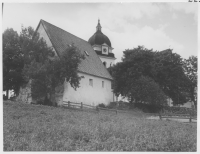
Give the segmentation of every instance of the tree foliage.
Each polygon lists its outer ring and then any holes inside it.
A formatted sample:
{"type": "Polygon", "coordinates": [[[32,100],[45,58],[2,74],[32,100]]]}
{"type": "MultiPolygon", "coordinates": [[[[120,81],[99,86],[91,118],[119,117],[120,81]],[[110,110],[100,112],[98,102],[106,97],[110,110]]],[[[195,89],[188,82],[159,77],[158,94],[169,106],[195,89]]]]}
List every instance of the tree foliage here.
{"type": "Polygon", "coordinates": [[[54,104],[55,102],[55,90],[57,86],[65,84],[64,83],[64,81],[69,82],[74,89],[78,88],[79,86],[79,82],[81,78],[77,73],[78,67],[81,61],[84,57],[76,47],[72,45],[73,46],[69,46],[67,50],[62,53],[59,57],[55,56],[52,60],[52,58],[48,58],[44,61],[45,57],[38,60],[34,60],[30,62],[32,63],[26,65],[23,72],[24,76],[28,79],[32,79],[32,92],[33,90],[32,96],[36,99],[41,99],[45,97],[51,97],[49,98],[54,104]]]}
{"type": "Polygon", "coordinates": [[[9,90],[13,89],[15,93],[18,93],[20,86],[23,82],[23,78],[21,75],[24,64],[23,59],[22,53],[20,49],[19,37],[18,33],[11,28],[12,29],[6,29],[3,34],[3,90],[9,90]]]}
{"type": "Polygon", "coordinates": [[[20,86],[31,81],[31,86],[32,96],[36,99],[40,99],[46,97],[50,98],[55,104],[55,88],[59,85],[63,85],[64,81],[69,82],[74,89],[78,88],[81,77],[78,76],[77,70],[80,63],[84,57],[81,53],[73,44],[68,47],[61,55],[56,55],[54,50],[47,46],[46,42],[36,33],[32,27],[24,28],[22,25],[22,29],[19,36],[17,32],[12,29],[7,29],[3,34],[3,80],[5,90],[13,89],[18,93],[20,86]]]}
{"type": "Polygon", "coordinates": [[[114,80],[113,85],[114,91],[117,95],[121,95],[129,98],[133,102],[142,102],[158,104],[165,104],[167,96],[171,98],[175,104],[182,104],[186,102],[187,98],[185,95],[187,87],[188,81],[184,73],[183,66],[182,58],[178,54],[172,53],[171,49],[160,52],[147,49],[142,46],[137,46],[139,47],[133,49],[129,49],[123,52],[124,54],[121,62],[117,63],[118,64],[108,69],[113,76],[114,80]]]}
{"type": "Polygon", "coordinates": [[[140,103],[145,103],[157,105],[164,105],[166,104],[166,100],[167,98],[163,91],[162,91],[160,87],[152,78],[145,76],[142,75],[142,76],[133,82],[132,81],[130,93],[131,98],[133,98],[135,102],[140,103]]]}
{"type": "Polygon", "coordinates": [[[193,101],[196,108],[197,108],[197,56],[191,56],[187,59],[184,59],[184,63],[183,67],[185,71],[185,73],[188,78],[190,82],[190,84],[188,86],[188,96],[191,102],[192,101],[193,101]]]}
{"type": "Polygon", "coordinates": [[[155,80],[160,86],[165,94],[170,98],[173,100],[173,104],[183,104],[187,102],[188,100],[186,95],[187,93],[187,88],[189,84],[189,80],[188,79],[185,75],[183,67],[183,60],[179,54],[173,53],[171,49],[169,49],[161,52],[157,52],[155,55],[155,67],[157,74],[155,80]]]}

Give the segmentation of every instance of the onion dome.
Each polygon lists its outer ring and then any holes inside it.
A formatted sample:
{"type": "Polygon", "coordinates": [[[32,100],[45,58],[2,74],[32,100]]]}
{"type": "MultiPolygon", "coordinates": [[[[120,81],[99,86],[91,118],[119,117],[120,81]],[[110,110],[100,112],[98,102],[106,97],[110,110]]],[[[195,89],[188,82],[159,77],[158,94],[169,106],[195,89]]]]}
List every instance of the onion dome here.
{"type": "Polygon", "coordinates": [[[105,43],[110,47],[111,47],[111,43],[108,37],[101,32],[101,28],[100,21],[99,19],[98,22],[96,29],[96,33],[93,33],[95,34],[91,37],[90,38],[88,41],[91,45],[96,45],[94,44],[98,45],[101,45],[105,43]]]}

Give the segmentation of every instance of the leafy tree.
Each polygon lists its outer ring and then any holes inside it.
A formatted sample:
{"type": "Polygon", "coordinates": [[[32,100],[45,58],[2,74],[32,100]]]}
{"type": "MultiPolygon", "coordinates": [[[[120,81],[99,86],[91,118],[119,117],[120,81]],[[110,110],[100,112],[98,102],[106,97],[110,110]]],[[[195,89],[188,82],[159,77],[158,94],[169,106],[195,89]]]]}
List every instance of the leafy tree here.
{"type": "Polygon", "coordinates": [[[167,49],[167,50],[161,52],[157,52],[155,55],[155,69],[157,73],[155,80],[160,86],[165,94],[173,100],[173,104],[183,104],[187,102],[188,100],[186,95],[187,91],[187,88],[189,84],[189,81],[185,75],[183,67],[183,61],[180,55],[173,53],[171,49],[167,49]]]}
{"type": "Polygon", "coordinates": [[[13,89],[15,93],[18,93],[20,86],[23,82],[23,78],[21,75],[23,67],[24,66],[22,53],[20,49],[19,37],[18,33],[11,28],[12,29],[6,29],[3,34],[3,90],[7,90],[5,91],[11,90],[13,89]]]}
{"type": "Polygon", "coordinates": [[[39,55],[35,54],[35,57],[39,57],[37,60],[37,58],[32,60],[31,63],[26,65],[23,71],[24,75],[28,80],[32,79],[32,94],[33,98],[37,99],[41,99],[48,98],[54,105],[56,102],[55,97],[56,91],[56,87],[57,87],[64,84],[64,81],[69,82],[74,89],[75,89],[79,86],[79,82],[82,77],[79,77],[77,72],[79,64],[84,57],[78,49],[73,45],[69,46],[67,50],[62,53],[59,57],[55,56],[53,59],[50,55],[48,59],[45,53],[39,56],[39,55]]]}
{"type": "MultiPolygon", "coordinates": [[[[34,59],[39,60],[37,59],[42,58],[41,54],[46,54],[51,51],[46,45],[46,43],[41,39],[39,39],[39,35],[35,33],[33,28],[32,27],[24,28],[22,25],[22,29],[19,36],[16,30],[15,32],[12,28],[4,31],[3,36],[3,84],[4,90],[14,90],[15,93],[18,94],[20,86],[21,86],[27,82],[24,78],[22,73],[23,71],[24,66],[30,63],[34,59]],[[35,39],[32,38],[34,37],[35,39]]],[[[43,58],[45,58],[45,56],[43,56],[43,58]]]]}
{"type": "Polygon", "coordinates": [[[115,66],[110,68],[109,70],[112,75],[113,75],[114,79],[113,85],[114,89],[114,91],[117,95],[122,94],[123,96],[127,96],[128,92],[131,88],[131,84],[133,81],[138,79],[142,75],[146,76],[151,77],[155,76],[155,71],[153,67],[153,59],[152,50],[145,49],[145,48],[140,46],[137,48],[132,49],[134,50],[128,50],[124,51],[124,56],[121,63],[117,63],[115,66]]]}
{"type": "Polygon", "coordinates": [[[178,54],[173,53],[170,49],[165,51],[159,52],[147,49],[141,46],[139,46],[131,50],[126,50],[123,55],[122,62],[118,63],[113,67],[109,68],[110,73],[113,75],[114,79],[113,86],[115,94],[130,98],[131,102],[141,102],[156,103],[160,102],[161,103],[165,103],[166,97],[167,96],[171,98],[175,104],[184,104],[187,100],[186,94],[187,90],[188,80],[184,73],[182,59],[178,54]],[[156,93],[152,93],[152,91],[156,91],[156,93]]]}
{"type": "Polygon", "coordinates": [[[189,92],[188,96],[190,100],[194,102],[195,108],[197,108],[197,56],[192,56],[187,59],[184,59],[184,65],[183,67],[185,71],[185,73],[188,78],[190,82],[189,86],[188,87],[188,94],[189,92]]]}
{"type": "Polygon", "coordinates": [[[137,103],[145,103],[159,105],[166,105],[167,101],[167,97],[161,89],[159,85],[151,78],[143,76],[140,77],[140,78],[132,82],[131,87],[130,94],[132,99],[133,98],[135,99],[133,100],[137,103]]]}
{"type": "Polygon", "coordinates": [[[69,46],[59,57],[55,55],[55,53],[52,48],[49,48],[44,40],[36,33],[32,27],[24,28],[22,25],[22,29],[19,36],[13,29],[8,29],[4,32],[3,37],[3,70],[4,72],[3,77],[4,89],[8,90],[13,89],[18,93],[20,86],[24,85],[31,81],[31,89],[33,98],[37,99],[46,98],[50,99],[55,104],[55,91],[56,87],[64,83],[64,81],[69,82],[75,90],[79,85],[80,78],[77,73],[78,67],[81,61],[84,57],[78,49],[73,45],[69,46]]]}
{"type": "Polygon", "coordinates": [[[140,102],[154,104],[159,104],[165,103],[166,97],[162,90],[159,86],[153,79],[156,78],[157,73],[154,66],[154,54],[152,50],[149,50],[141,46],[137,47],[139,48],[135,48],[132,50],[128,50],[124,51],[124,57],[122,58],[122,62],[118,63],[114,66],[110,68],[109,69],[109,70],[112,75],[114,79],[113,85],[114,91],[116,95],[121,95],[130,99],[130,102],[140,102]],[[156,93],[151,93],[154,91],[156,93]]]}
{"type": "Polygon", "coordinates": [[[39,34],[35,32],[33,28],[29,26],[30,27],[24,28],[22,25],[22,30],[21,30],[19,38],[20,46],[21,51],[23,55],[24,64],[26,65],[31,63],[32,61],[37,60],[35,61],[40,61],[44,63],[49,57],[53,57],[54,55],[53,49],[47,46],[46,42],[45,42],[42,37],[41,39],[39,34]]]}

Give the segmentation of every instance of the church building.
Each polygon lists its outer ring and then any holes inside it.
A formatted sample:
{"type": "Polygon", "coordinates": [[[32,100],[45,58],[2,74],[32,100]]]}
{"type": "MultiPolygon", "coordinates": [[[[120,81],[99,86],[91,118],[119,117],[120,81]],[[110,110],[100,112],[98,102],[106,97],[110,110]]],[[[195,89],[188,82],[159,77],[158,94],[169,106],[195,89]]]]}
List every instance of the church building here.
{"type": "MultiPolygon", "coordinates": [[[[81,103],[92,105],[97,105],[102,103],[107,104],[114,101],[114,93],[112,92],[111,83],[113,79],[107,69],[109,67],[113,65],[115,60],[115,57],[112,51],[113,49],[110,41],[108,37],[102,33],[99,19],[97,24],[96,31],[92,37],[87,41],[84,40],[62,29],[41,19],[36,30],[40,35],[46,42],[49,47],[52,47],[54,52],[55,52],[55,56],[60,56],[62,52],[65,52],[69,45],[73,44],[79,49],[81,53],[85,55],[85,59],[81,63],[78,69],[78,75],[83,77],[80,82],[80,87],[74,90],[69,83],[65,82],[62,87],[56,88],[56,101],[58,105],[62,105],[63,103],[68,101],[73,102],[81,103]]],[[[25,87],[20,89],[20,93],[17,99],[28,103],[34,102],[31,96],[31,89],[29,85],[25,87]]]]}
{"type": "Polygon", "coordinates": [[[100,24],[100,20],[98,20],[98,25],[96,27],[96,33],[94,33],[94,34],[88,41],[91,45],[103,63],[106,67],[107,68],[113,65],[115,61],[116,58],[115,57],[113,53],[112,54],[113,47],[112,49],[111,43],[108,37],[102,33],[101,28],[102,28],[100,24]]]}

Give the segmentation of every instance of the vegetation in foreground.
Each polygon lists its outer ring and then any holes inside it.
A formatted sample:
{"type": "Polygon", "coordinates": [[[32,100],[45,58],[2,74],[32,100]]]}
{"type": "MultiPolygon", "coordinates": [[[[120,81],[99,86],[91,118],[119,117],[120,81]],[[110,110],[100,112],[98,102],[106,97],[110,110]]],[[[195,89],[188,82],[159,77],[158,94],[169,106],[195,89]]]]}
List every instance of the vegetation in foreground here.
{"type": "Polygon", "coordinates": [[[66,109],[64,108],[57,108],[48,106],[24,104],[17,102],[5,101],[3,105],[3,118],[4,126],[3,124],[4,138],[4,151],[80,151],[196,151],[197,135],[197,129],[196,124],[187,124],[170,121],[166,121],[146,120],[141,112],[129,114],[121,113],[116,115],[115,113],[103,111],[98,113],[66,109]]]}

